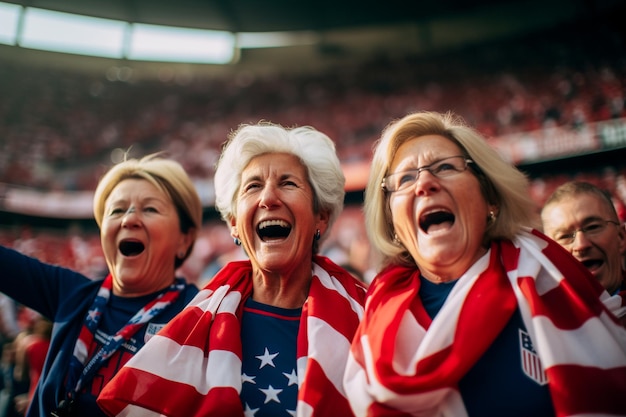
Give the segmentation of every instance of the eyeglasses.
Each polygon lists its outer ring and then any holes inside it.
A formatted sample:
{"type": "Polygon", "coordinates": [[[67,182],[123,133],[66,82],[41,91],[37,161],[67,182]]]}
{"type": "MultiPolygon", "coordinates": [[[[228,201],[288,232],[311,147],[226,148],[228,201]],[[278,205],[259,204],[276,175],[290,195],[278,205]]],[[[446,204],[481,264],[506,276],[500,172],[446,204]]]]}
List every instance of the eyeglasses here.
{"type": "Polygon", "coordinates": [[[399,172],[388,175],[382,181],[381,186],[384,191],[392,193],[409,189],[416,183],[422,171],[427,171],[438,178],[447,178],[458,174],[466,170],[469,163],[473,163],[472,159],[467,159],[463,156],[452,156],[433,162],[432,164],[409,170],[399,172]]]}
{"type": "Polygon", "coordinates": [[[559,232],[554,236],[554,240],[563,245],[569,245],[573,243],[575,239],[578,232],[582,233],[587,237],[591,238],[600,235],[606,228],[609,224],[613,224],[619,226],[619,223],[611,220],[595,220],[582,227],[572,231],[564,232],[559,232]]]}

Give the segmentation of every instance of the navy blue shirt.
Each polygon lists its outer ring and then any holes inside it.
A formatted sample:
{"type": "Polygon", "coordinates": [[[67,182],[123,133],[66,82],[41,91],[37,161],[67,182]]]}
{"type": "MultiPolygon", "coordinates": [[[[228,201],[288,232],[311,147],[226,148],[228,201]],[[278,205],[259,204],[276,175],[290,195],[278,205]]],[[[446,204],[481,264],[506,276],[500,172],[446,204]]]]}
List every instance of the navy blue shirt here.
{"type": "MultiPolygon", "coordinates": [[[[519,309],[516,310],[512,317],[484,354],[460,381],[458,386],[469,416],[492,417],[542,417],[554,416],[555,414],[545,375],[537,370],[538,359],[532,345],[532,341],[525,328],[519,309]]],[[[457,281],[435,284],[420,276],[420,286],[419,295],[426,310],[432,319],[436,316],[457,281]]]]}
{"type": "MultiPolygon", "coordinates": [[[[86,315],[102,283],[66,268],[47,264],[13,250],[0,246],[0,291],[22,304],[31,308],[54,322],[50,347],[48,353],[34,399],[27,413],[27,417],[49,417],[50,413],[66,395],[65,379],[76,341],[86,315]]],[[[145,341],[186,306],[198,292],[196,285],[188,284],[175,302],[144,326],[101,368],[91,384],[79,399],[78,415],[91,417],[106,416],[96,404],[96,396],[101,388],[117,371],[122,364],[140,348],[144,345],[145,341]]],[[[112,296],[106,309],[95,338],[96,343],[101,342],[121,328],[145,303],[145,298],[124,298],[112,296]]]]}
{"type": "Polygon", "coordinates": [[[254,417],[284,417],[295,416],[298,390],[297,375],[297,339],[302,309],[286,309],[263,304],[248,298],[244,304],[241,333],[242,343],[242,390],[240,396],[245,411],[253,411],[254,417]]]}

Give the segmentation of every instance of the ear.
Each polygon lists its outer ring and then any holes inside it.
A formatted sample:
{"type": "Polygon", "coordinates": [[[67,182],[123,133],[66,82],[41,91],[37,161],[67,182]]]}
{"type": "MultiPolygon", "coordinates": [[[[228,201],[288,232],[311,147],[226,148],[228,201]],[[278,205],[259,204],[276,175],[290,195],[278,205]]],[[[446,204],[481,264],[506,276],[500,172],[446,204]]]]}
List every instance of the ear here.
{"type": "Polygon", "coordinates": [[[321,211],[318,215],[318,220],[316,224],[316,229],[320,230],[321,235],[324,235],[329,225],[330,215],[329,211],[321,211]]]}
{"type": "Polygon", "coordinates": [[[195,228],[189,228],[189,230],[181,236],[181,249],[186,253],[194,242],[197,236],[197,229],[195,228]]]}
{"type": "Polygon", "coordinates": [[[239,236],[238,231],[236,225],[236,219],[237,218],[233,217],[229,220],[230,226],[230,233],[233,238],[238,238],[239,236]]]}

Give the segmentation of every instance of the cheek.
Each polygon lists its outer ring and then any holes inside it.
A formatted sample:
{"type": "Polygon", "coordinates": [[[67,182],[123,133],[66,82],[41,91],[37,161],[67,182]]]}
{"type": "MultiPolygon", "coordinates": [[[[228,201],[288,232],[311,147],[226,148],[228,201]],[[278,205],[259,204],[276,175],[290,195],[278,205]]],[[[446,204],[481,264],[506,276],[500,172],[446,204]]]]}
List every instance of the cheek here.
{"type": "Polygon", "coordinates": [[[403,196],[399,196],[391,199],[389,203],[389,208],[393,224],[402,223],[407,221],[414,222],[413,213],[413,202],[416,200],[403,196]]]}

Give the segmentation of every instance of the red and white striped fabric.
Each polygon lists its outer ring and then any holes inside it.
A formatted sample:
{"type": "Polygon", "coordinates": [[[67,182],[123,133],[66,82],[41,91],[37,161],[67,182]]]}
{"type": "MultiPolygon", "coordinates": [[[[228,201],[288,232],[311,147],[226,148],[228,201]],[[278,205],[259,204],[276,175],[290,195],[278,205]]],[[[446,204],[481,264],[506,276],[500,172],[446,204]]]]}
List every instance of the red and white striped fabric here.
{"type": "MultiPolygon", "coordinates": [[[[110,416],[243,417],[244,413],[239,395],[241,388],[241,354],[240,319],[244,302],[252,291],[251,266],[249,261],[231,262],[220,271],[186,308],[145,345],[118,373],[99,395],[98,404],[110,416]]],[[[313,277],[308,297],[303,307],[297,344],[297,370],[299,386],[297,417],[352,416],[342,383],[351,341],[362,315],[366,289],[360,282],[325,257],[317,256],[314,260],[313,277]]]]}
{"type": "Polygon", "coordinates": [[[389,267],[371,284],[364,317],[354,339],[344,382],[353,411],[358,417],[397,416],[468,416],[456,384],[483,354],[517,308],[521,311],[524,322],[545,371],[557,416],[605,416],[626,415],[626,331],[615,316],[624,314],[619,296],[610,297],[584,267],[558,245],[536,231],[524,231],[513,242],[505,241],[492,244],[489,254],[480,259],[457,283],[435,319],[431,320],[418,298],[419,274],[414,268],[389,267]]]}

